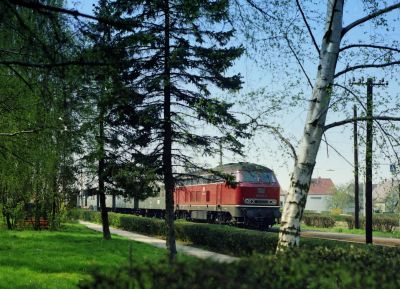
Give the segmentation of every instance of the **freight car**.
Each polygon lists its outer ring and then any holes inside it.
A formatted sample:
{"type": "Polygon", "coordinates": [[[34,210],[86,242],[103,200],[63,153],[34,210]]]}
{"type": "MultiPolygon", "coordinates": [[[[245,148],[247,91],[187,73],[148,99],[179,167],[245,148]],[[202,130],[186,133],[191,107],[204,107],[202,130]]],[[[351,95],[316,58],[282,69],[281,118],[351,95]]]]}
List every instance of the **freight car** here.
{"type": "MultiPolygon", "coordinates": [[[[260,165],[244,162],[240,162],[218,166],[215,170],[232,175],[236,182],[235,186],[228,185],[224,180],[205,173],[195,173],[181,182],[176,188],[174,194],[175,213],[178,218],[215,223],[227,223],[249,227],[255,227],[261,229],[265,229],[275,224],[280,215],[279,206],[280,186],[272,170],[260,165]]],[[[165,210],[165,193],[162,189],[158,196],[152,197],[142,201],[131,199],[125,199],[121,197],[107,197],[107,206],[112,211],[138,214],[153,217],[163,217],[165,210]]],[[[93,196],[90,201],[85,203],[83,207],[99,207],[93,196]]]]}

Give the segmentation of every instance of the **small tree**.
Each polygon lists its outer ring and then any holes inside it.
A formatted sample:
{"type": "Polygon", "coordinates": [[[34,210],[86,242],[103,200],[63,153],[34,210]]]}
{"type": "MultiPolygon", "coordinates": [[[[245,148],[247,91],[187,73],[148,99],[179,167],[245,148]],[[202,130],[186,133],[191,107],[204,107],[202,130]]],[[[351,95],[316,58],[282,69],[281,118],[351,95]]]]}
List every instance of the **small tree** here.
{"type": "Polygon", "coordinates": [[[329,200],[328,207],[331,209],[338,209],[341,211],[343,211],[349,208],[354,207],[354,190],[351,185],[339,185],[341,186],[337,186],[333,194],[329,200]]]}

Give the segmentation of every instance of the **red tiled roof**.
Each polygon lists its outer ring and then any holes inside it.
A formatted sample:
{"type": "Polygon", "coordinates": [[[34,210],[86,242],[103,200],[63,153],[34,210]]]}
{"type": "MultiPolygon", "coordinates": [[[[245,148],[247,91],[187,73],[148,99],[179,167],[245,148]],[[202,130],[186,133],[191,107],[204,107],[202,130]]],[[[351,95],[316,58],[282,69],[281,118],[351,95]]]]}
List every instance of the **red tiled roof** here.
{"type": "Polygon", "coordinates": [[[311,181],[310,189],[308,194],[311,195],[331,195],[333,194],[335,190],[335,186],[333,182],[330,178],[313,178],[311,181]]]}

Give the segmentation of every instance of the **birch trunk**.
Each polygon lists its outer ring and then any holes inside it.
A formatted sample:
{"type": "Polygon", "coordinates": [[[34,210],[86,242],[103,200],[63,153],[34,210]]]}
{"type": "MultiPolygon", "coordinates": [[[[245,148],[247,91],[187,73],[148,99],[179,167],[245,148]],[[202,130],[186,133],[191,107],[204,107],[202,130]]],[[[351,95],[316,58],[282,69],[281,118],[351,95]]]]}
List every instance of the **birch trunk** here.
{"type": "Polygon", "coordinates": [[[282,215],[277,251],[283,251],[285,248],[299,245],[300,223],[305,206],[312,175],[323,132],[330,101],[332,87],[339,50],[342,28],[343,8],[344,0],[328,0],[327,13],[325,27],[325,31],[320,51],[320,61],[318,67],[317,78],[313,89],[303,135],[297,155],[298,159],[294,166],[294,169],[291,177],[288,195],[284,207],[282,215]]]}

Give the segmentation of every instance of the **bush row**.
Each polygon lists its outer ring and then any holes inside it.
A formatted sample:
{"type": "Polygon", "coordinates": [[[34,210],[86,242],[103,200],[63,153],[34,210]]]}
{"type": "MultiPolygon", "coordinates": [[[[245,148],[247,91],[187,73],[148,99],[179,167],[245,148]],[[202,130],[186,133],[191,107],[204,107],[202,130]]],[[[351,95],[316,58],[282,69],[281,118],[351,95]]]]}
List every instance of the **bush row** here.
{"type": "Polygon", "coordinates": [[[303,215],[303,219],[304,223],[308,226],[320,227],[325,228],[329,228],[334,226],[335,224],[335,220],[333,217],[325,215],[320,214],[316,214],[308,213],[303,215]]]}
{"type": "MultiPolygon", "coordinates": [[[[316,227],[329,228],[334,226],[336,221],[345,221],[349,229],[355,229],[355,220],[354,216],[340,216],[340,217],[333,215],[305,212],[303,216],[303,220],[306,225],[316,227]]],[[[393,232],[399,225],[399,217],[395,215],[373,215],[373,231],[389,232],[393,232]]],[[[365,218],[360,218],[360,224],[362,229],[365,229],[365,218]]]]}
{"type": "MultiPolygon", "coordinates": [[[[372,226],[374,231],[389,232],[393,232],[399,225],[399,218],[394,216],[387,216],[381,215],[383,216],[373,216],[373,222],[372,226]]],[[[354,216],[349,216],[345,219],[349,229],[351,229],[355,228],[355,220],[354,216]]],[[[365,229],[365,218],[360,218],[360,225],[362,229],[365,229]]]]}
{"type": "MultiPolygon", "coordinates": [[[[229,226],[198,223],[191,223],[179,220],[175,222],[176,238],[183,241],[192,243],[196,245],[211,248],[216,251],[228,254],[241,255],[248,255],[255,252],[259,253],[274,252],[277,244],[277,233],[263,232],[242,229],[229,226]]],[[[160,219],[114,213],[109,213],[109,225],[129,231],[141,233],[152,236],[165,236],[166,230],[165,221],[160,219]]],[[[75,210],[69,214],[74,219],[79,219],[92,222],[101,223],[101,216],[99,212],[84,210],[75,210]]]]}
{"type": "MultiPolygon", "coordinates": [[[[194,244],[194,245],[208,248],[214,251],[237,256],[246,256],[255,253],[271,253],[275,251],[279,234],[271,232],[265,232],[242,229],[230,226],[199,223],[194,223],[178,220],[175,224],[176,238],[180,240],[194,244]]],[[[113,213],[109,213],[109,218],[110,226],[114,226],[129,231],[136,232],[152,236],[165,236],[166,229],[164,220],[153,218],[149,218],[131,215],[113,213]]],[[[313,247],[318,246],[335,247],[340,246],[349,248],[350,244],[327,240],[321,240],[313,238],[302,238],[301,243],[301,247],[313,247]]],[[[101,223],[101,217],[99,212],[84,210],[73,210],[70,214],[70,219],[79,219],[97,223],[101,223]]]]}
{"type": "Polygon", "coordinates": [[[179,289],[189,288],[194,289],[210,288],[217,289],[251,289],[255,288],[292,289],[314,288],[335,289],[365,288],[374,289],[394,289],[400,288],[400,277],[398,273],[400,269],[400,249],[369,247],[363,249],[355,248],[348,249],[336,248],[328,250],[324,248],[318,247],[313,249],[293,250],[280,255],[254,256],[228,264],[218,264],[211,261],[193,260],[179,260],[171,264],[166,261],[160,262],[134,262],[131,267],[126,266],[115,272],[106,274],[95,270],[92,279],[80,284],[80,289],[105,288],[137,288],[156,289],[160,288],[179,289]]]}

